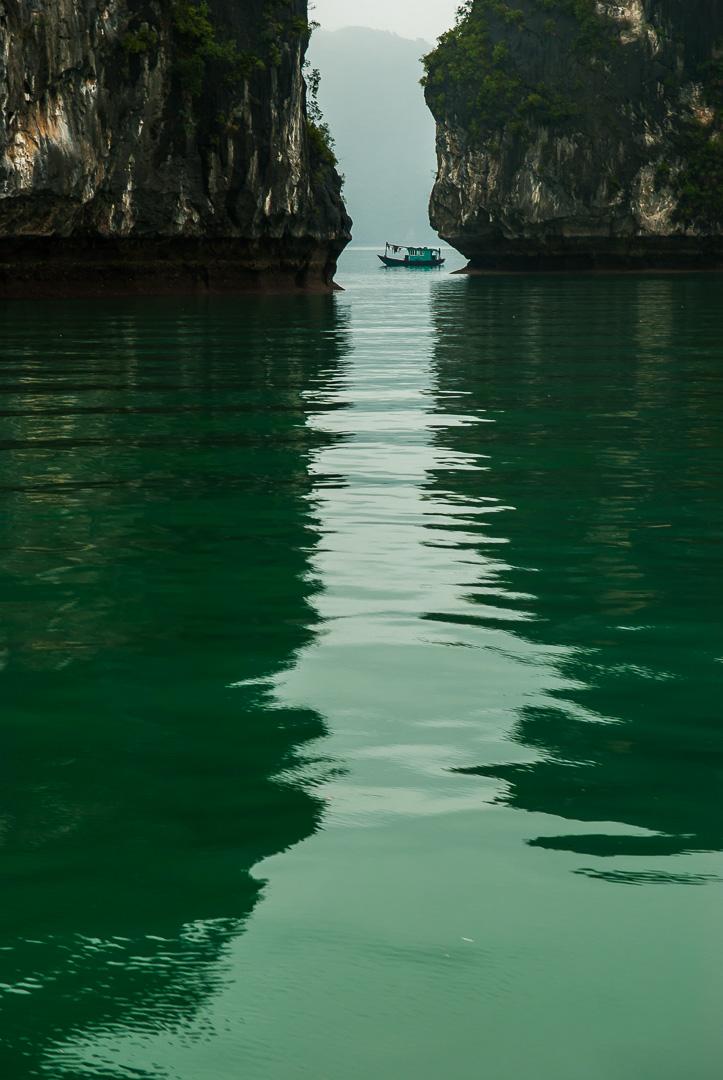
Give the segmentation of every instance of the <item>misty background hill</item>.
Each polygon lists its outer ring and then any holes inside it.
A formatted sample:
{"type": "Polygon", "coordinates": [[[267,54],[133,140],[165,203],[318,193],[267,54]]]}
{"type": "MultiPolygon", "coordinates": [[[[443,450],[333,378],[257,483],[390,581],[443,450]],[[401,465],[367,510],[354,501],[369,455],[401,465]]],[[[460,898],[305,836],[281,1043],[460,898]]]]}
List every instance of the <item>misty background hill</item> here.
{"type": "Polygon", "coordinates": [[[377,244],[386,241],[432,243],[439,242],[428,221],[428,205],[436,171],[435,124],[426,104],[419,81],[422,75],[421,56],[433,47],[422,39],[410,40],[391,33],[356,26],[333,31],[315,30],[308,55],[312,66],[321,70],[319,102],[334,137],[341,170],[346,176],[344,196],[354,222],[353,235],[355,244],[377,244]]]}

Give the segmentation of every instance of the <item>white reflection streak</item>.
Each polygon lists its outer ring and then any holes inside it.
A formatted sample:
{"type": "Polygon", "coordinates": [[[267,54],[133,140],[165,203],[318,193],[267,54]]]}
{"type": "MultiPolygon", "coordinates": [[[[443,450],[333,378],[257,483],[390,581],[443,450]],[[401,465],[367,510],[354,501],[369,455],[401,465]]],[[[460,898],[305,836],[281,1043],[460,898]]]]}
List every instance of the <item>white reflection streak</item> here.
{"type": "MultiPolygon", "coordinates": [[[[311,496],[322,540],[310,559],[312,573],[324,586],[313,598],[323,628],[316,641],[299,654],[295,666],[272,680],[278,705],[312,709],[326,719],[329,735],[305,750],[301,762],[279,781],[304,786],[326,802],[324,829],[356,832],[389,826],[401,818],[421,821],[477,813],[491,805],[500,787],[495,781],[455,774],[453,769],[483,760],[509,760],[530,755],[508,740],[520,708],[570,684],[558,672],[559,651],[531,644],[512,632],[510,618],[525,622],[519,594],[507,593],[500,579],[508,567],[498,555],[480,554],[481,541],[497,552],[506,539],[490,522],[509,510],[491,496],[475,500],[444,489],[438,476],[486,469],[485,455],[455,451],[442,443],[445,429],[484,422],[484,417],[437,413],[431,372],[436,340],[430,308],[429,279],[392,281],[386,294],[360,289],[351,306],[355,346],[346,382],[323,397],[328,408],[309,419],[318,431],[337,437],[317,452],[311,472],[319,479],[311,496]],[[483,586],[488,602],[482,620],[476,595],[483,586]]],[[[235,1062],[244,1033],[240,1015],[255,1014],[253,982],[262,975],[249,966],[249,956],[273,940],[275,923],[265,926],[270,901],[263,899],[250,917],[248,932],[225,946],[216,965],[230,975],[190,1023],[153,1032],[118,1027],[69,1041],[51,1061],[56,1075],[94,1076],[104,1066],[120,1077],[152,1066],[154,1077],[187,1080],[228,1075],[208,1065],[208,1039],[214,1040],[213,1060],[235,1062]]],[[[325,843],[321,832],[296,849],[312,857],[308,873],[313,875],[313,845],[325,843]]],[[[286,856],[281,854],[256,869],[265,878],[286,856]]]]}

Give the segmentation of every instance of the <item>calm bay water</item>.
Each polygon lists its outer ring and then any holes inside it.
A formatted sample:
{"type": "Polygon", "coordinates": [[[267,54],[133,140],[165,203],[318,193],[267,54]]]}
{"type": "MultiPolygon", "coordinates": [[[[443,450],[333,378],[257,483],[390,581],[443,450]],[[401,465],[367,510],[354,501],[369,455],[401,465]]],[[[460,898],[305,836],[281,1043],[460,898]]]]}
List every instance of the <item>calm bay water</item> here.
{"type": "Polygon", "coordinates": [[[297,1080],[476,1080],[714,1080],[723,1061],[723,786],[723,576],[723,311],[718,277],[488,278],[377,270],[372,251],[347,253],[337,297],[7,305],[0,310],[0,548],[0,1016],[2,1077],[50,1080],[297,1080]]]}

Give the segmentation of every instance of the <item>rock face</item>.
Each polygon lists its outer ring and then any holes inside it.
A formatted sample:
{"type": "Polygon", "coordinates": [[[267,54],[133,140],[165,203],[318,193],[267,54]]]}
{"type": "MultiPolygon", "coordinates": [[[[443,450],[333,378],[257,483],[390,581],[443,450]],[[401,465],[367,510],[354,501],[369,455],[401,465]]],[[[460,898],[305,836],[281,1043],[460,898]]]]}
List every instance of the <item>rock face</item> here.
{"type": "Polygon", "coordinates": [[[723,267],[723,0],[513,0],[469,0],[458,22],[426,59],[426,96],[437,122],[438,175],[430,206],[431,222],[441,235],[470,259],[470,269],[684,268],[723,267]]]}
{"type": "Polygon", "coordinates": [[[257,287],[331,288],[338,255],[350,238],[350,223],[340,195],[341,183],[323,131],[309,119],[302,68],[309,35],[305,0],[0,0],[0,295],[257,287]]]}

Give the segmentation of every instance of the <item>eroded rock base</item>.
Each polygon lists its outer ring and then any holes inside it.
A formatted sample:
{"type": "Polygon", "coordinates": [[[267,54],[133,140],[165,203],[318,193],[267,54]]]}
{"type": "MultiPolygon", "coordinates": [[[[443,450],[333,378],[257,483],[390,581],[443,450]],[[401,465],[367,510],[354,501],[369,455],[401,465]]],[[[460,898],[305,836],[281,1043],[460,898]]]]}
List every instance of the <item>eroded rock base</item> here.
{"type": "Polygon", "coordinates": [[[717,238],[683,237],[675,238],[638,237],[632,240],[596,240],[593,247],[588,238],[540,245],[526,240],[508,241],[483,247],[476,251],[470,251],[469,238],[448,238],[453,247],[463,248],[470,261],[460,273],[512,272],[530,273],[547,272],[681,271],[685,272],[723,270],[723,241],[717,238]]]}
{"type": "Polygon", "coordinates": [[[334,291],[337,258],[344,245],[321,245],[315,238],[256,242],[235,240],[181,239],[15,238],[0,241],[0,298],[13,299],[51,297],[190,294],[199,293],[334,291]]]}

